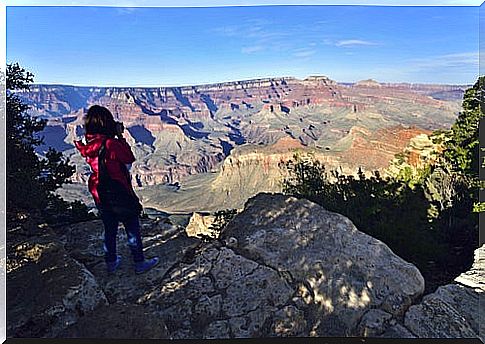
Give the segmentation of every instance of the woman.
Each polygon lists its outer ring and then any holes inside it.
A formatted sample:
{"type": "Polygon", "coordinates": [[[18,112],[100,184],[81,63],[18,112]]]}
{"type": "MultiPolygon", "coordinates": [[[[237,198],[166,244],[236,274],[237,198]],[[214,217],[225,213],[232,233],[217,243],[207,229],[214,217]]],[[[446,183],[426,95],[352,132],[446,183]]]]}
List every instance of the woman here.
{"type": "MultiPolygon", "coordinates": [[[[131,184],[131,179],[126,165],[134,162],[135,158],[130,147],[123,136],[124,127],[121,123],[115,122],[112,114],[107,108],[93,104],[89,109],[84,122],[86,145],[81,141],[75,141],[75,145],[92,169],[92,173],[88,182],[88,188],[100,213],[104,226],[104,239],[105,259],[109,273],[115,272],[121,262],[121,258],[116,252],[116,238],[120,219],[111,211],[103,207],[98,190],[100,178],[99,173],[98,154],[104,142],[106,152],[105,157],[106,170],[110,178],[116,180],[127,193],[135,194],[131,184]]],[[[146,260],[144,256],[140,232],[140,224],[138,215],[123,221],[128,238],[128,245],[131,251],[135,267],[135,273],[141,273],[147,271],[158,263],[160,258],[156,257],[146,260]]]]}

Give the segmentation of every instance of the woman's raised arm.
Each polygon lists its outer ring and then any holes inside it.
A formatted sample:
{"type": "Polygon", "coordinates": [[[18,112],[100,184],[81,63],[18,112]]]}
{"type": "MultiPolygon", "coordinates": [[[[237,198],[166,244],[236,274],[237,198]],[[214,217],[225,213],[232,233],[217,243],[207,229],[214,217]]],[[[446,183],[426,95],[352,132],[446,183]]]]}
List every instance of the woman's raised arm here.
{"type": "Polygon", "coordinates": [[[111,159],[119,161],[124,164],[131,164],[136,160],[130,146],[129,145],[124,138],[118,138],[116,139],[111,139],[106,142],[106,146],[110,154],[111,159]]]}

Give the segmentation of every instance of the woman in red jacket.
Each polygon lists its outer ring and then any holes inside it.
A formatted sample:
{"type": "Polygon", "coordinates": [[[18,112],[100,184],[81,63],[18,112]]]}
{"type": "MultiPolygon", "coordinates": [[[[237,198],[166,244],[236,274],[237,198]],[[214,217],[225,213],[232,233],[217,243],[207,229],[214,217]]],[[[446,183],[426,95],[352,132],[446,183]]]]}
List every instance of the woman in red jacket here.
{"type": "MultiPolygon", "coordinates": [[[[107,172],[111,178],[119,182],[126,192],[134,194],[129,173],[126,165],[134,162],[135,158],[130,147],[123,136],[124,127],[121,123],[115,122],[112,114],[107,108],[93,104],[89,109],[84,122],[86,143],[75,141],[75,145],[92,169],[92,173],[88,182],[88,188],[100,213],[104,226],[104,240],[105,258],[108,272],[113,272],[120,266],[121,258],[116,252],[116,241],[118,226],[120,221],[115,214],[103,208],[98,192],[99,179],[98,156],[100,149],[105,141],[106,156],[105,163],[107,172]]],[[[123,222],[128,238],[128,242],[135,265],[135,273],[141,273],[150,269],[158,263],[160,258],[156,257],[146,260],[144,256],[140,232],[140,224],[138,215],[123,222]]]]}

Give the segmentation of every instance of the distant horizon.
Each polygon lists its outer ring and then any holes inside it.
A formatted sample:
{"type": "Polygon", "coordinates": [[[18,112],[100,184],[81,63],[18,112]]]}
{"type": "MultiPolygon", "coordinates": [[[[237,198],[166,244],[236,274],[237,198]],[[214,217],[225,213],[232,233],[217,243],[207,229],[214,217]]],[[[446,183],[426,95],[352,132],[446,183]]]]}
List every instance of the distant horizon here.
{"type": "Polygon", "coordinates": [[[268,75],[290,75],[300,79],[313,74],[333,75],[332,79],[353,82],[370,78],[386,83],[457,84],[472,84],[479,77],[479,7],[417,7],[361,6],[296,6],[210,7],[193,8],[95,7],[7,7],[7,63],[16,62],[33,73],[39,84],[90,85],[106,85],[101,87],[161,87],[177,87],[263,78],[268,75]]]}
{"type": "Polygon", "coordinates": [[[128,88],[126,89],[135,88],[173,88],[196,87],[243,82],[247,82],[261,80],[270,80],[293,79],[301,81],[311,77],[325,77],[339,84],[353,84],[365,81],[374,81],[380,84],[398,84],[421,85],[434,85],[457,86],[471,86],[475,83],[437,83],[415,82],[387,81],[383,82],[372,78],[362,79],[354,81],[340,81],[327,76],[328,75],[309,75],[303,78],[291,76],[254,77],[247,79],[232,79],[225,81],[223,81],[204,83],[182,84],[178,85],[106,85],[94,85],[63,83],[49,83],[33,82],[31,86],[64,86],[84,88],[128,88]]]}

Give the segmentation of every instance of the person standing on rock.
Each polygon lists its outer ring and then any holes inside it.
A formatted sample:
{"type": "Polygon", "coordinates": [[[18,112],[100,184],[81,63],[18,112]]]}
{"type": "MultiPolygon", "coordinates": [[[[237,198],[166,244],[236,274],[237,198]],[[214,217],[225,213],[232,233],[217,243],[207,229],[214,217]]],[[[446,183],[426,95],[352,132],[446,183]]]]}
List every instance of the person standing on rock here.
{"type": "Polygon", "coordinates": [[[79,140],[74,141],[76,147],[91,167],[92,173],[88,182],[88,187],[98,209],[104,225],[104,241],[105,259],[109,273],[114,273],[121,263],[121,256],[117,255],[116,242],[119,222],[123,222],[128,238],[128,245],[131,251],[136,273],[142,273],[154,267],[159,261],[158,256],[147,260],[144,256],[140,230],[139,212],[135,209],[128,208],[125,214],[120,214],[120,207],[115,207],[107,201],[107,197],[102,197],[101,187],[107,178],[116,188],[115,192],[109,191],[117,196],[113,199],[136,199],[135,207],[140,205],[131,184],[131,179],[127,166],[136,160],[129,145],[123,137],[124,127],[121,122],[115,122],[113,115],[107,108],[98,105],[94,105],[89,108],[84,120],[85,136],[86,144],[79,140]]]}

